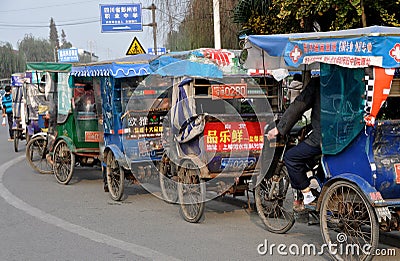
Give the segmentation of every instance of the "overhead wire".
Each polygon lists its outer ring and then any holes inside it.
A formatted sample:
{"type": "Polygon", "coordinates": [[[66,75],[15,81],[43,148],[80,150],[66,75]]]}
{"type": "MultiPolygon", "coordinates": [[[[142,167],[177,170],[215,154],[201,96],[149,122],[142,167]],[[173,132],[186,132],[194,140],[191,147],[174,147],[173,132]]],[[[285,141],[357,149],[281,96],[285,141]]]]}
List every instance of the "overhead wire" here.
{"type": "Polygon", "coordinates": [[[98,0],[91,0],[87,1],[71,2],[70,3],[58,4],[42,6],[39,6],[27,8],[22,8],[7,10],[0,10],[0,14],[1,13],[18,12],[30,10],[41,9],[49,7],[54,7],[65,6],[78,4],[82,4],[90,2],[98,2],[98,0]]]}

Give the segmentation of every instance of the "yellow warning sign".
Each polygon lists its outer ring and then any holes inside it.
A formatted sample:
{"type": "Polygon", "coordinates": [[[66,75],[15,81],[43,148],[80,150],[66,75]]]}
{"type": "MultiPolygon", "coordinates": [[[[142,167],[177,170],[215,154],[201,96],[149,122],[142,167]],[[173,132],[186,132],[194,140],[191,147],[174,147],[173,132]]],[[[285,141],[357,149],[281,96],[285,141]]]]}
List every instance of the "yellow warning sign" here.
{"type": "Polygon", "coordinates": [[[126,54],[127,55],[145,54],[146,53],[144,49],[136,37],[135,36],[126,54]]]}

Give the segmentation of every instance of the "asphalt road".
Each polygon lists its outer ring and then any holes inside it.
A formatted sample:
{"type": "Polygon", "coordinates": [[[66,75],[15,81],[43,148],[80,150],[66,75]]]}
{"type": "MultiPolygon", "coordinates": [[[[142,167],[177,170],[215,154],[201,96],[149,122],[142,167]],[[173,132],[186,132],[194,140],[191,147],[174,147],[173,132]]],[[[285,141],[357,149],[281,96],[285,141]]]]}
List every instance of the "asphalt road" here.
{"type": "MultiPolygon", "coordinates": [[[[121,202],[113,202],[102,189],[102,178],[99,169],[77,169],[70,184],[66,186],[58,184],[52,175],[37,174],[26,164],[24,146],[20,146],[22,152],[14,153],[12,142],[7,142],[6,127],[0,127],[0,260],[271,260],[330,260],[327,255],[310,257],[290,255],[286,256],[278,255],[275,247],[273,254],[260,255],[257,250],[260,244],[280,244],[301,246],[305,244],[314,244],[319,248],[323,243],[318,224],[310,226],[301,219],[287,234],[281,235],[272,234],[264,230],[256,213],[245,208],[245,200],[228,197],[206,203],[205,218],[202,223],[192,224],[185,222],[180,216],[177,206],[168,204],[136,185],[126,186],[126,198],[121,202]]],[[[397,257],[376,258],[375,260],[398,260],[400,253],[400,232],[382,233],[379,248],[396,248],[397,257]]]]}

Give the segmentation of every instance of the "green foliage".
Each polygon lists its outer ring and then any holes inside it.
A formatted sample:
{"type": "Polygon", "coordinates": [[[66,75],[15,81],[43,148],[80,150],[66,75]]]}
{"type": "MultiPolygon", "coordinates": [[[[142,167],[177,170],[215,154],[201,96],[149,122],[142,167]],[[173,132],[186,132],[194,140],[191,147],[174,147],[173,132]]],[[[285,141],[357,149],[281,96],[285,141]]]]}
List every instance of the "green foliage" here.
{"type": "MultiPolygon", "coordinates": [[[[374,25],[400,26],[400,0],[387,0],[285,0],[278,0],[264,1],[269,3],[269,7],[268,12],[250,11],[259,9],[256,7],[248,8],[254,3],[259,1],[240,0],[234,12],[234,21],[241,24],[242,31],[247,34],[269,34],[276,33],[307,32],[317,30],[325,31],[355,28],[374,25]],[[366,25],[363,23],[363,9],[364,11],[366,25]]],[[[265,11],[265,5],[261,7],[265,11]]]]}
{"type": "Polygon", "coordinates": [[[60,47],[58,33],[55,22],[54,21],[52,17],[51,16],[50,23],[50,27],[49,25],[50,31],[49,38],[50,44],[51,44],[53,48],[59,49],[60,47]]]}
{"type": "Polygon", "coordinates": [[[60,49],[68,49],[72,47],[73,45],[69,42],[66,40],[66,35],[64,31],[65,30],[62,30],[61,37],[61,44],[60,49]]]}
{"type": "Polygon", "coordinates": [[[0,43],[0,78],[11,78],[11,74],[13,73],[20,72],[24,72],[25,70],[25,60],[22,54],[20,53],[15,51],[10,43],[0,43]]]}
{"type": "Polygon", "coordinates": [[[19,52],[24,54],[27,62],[48,62],[55,61],[55,51],[49,41],[42,39],[38,39],[31,35],[25,35],[24,39],[18,43],[18,48],[19,52]]]}

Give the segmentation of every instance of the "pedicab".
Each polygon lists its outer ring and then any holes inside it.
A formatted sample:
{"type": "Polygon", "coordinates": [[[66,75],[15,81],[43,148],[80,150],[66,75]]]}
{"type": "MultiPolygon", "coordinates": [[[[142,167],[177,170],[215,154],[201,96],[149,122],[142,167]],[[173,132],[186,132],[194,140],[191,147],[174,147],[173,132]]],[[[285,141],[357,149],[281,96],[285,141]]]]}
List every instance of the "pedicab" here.
{"type": "MultiPolygon", "coordinates": [[[[399,102],[400,94],[398,72],[400,65],[400,28],[373,26],[366,28],[327,32],[274,35],[253,35],[247,37],[244,52],[248,56],[244,64],[247,68],[292,69],[306,71],[317,67],[320,71],[320,80],[322,151],[320,162],[323,170],[322,175],[316,174],[310,177],[317,180],[321,189],[316,208],[309,211],[319,214],[321,232],[325,244],[333,247],[329,253],[336,260],[368,260],[372,258],[377,248],[379,240],[379,231],[399,230],[400,212],[400,137],[399,102]]],[[[276,155],[269,170],[263,169],[266,175],[257,181],[256,204],[258,212],[267,229],[276,233],[283,233],[289,230],[294,222],[292,206],[294,192],[291,188],[281,155],[276,155]]],[[[279,146],[275,143],[264,142],[263,155],[270,146],[279,146]]],[[[284,153],[291,142],[284,142],[278,152],[284,153]]]]}
{"type": "Polygon", "coordinates": [[[177,196],[181,216],[188,222],[199,222],[204,216],[205,202],[224,195],[241,196],[246,196],[250,204],[248,192],[253,189],[253,181],[260,171],[259,160],[263,143],[263,130],[267,122],[273,119],[273,109],[278,109],[279,83],[266,73],[262,73],[257,78],[241,67],[238,61],[238,53],[230,50],[218,50],[203,48],[187,52],[164,55],[153,61],[159,66],[154,71],[151,76],[157,75],[171,78],[171,108],[163,122],[164,154],[160,171],[160,188],[166,188],[169,201],[174,202],[177,196]],[[172,196],[174,187],[176,196],[172,196]]]}
{"type": "Polygon", "coordinates": [[[47,133],[49,122],[48,112],[52,101],[52,97],[45,93],[46,77],[46,73],[37,71],[27,70],[25,74],[23,86],[24,91],[26,114],[26,129],[25,134],[27,143],[26,152],[26,158],[28,162],[34,170],[42,174],[52,174],[52,165],[47,161],[46,156],[48,152],[46,144],[47,138],[47,133]]]}
{"type": "Polygon", "coordinates": [[[30,139],[34,134],[41,132],[46,132],[48,125],[48,120],[45,113],[49,111],[49,106],[50,102],[49,97],[46,97],[44,89],[45,87],[45,75],[40,78],[40,74],[36,71],[27,71],[24,78],[23,89],[25,100],[26,115],[25,119],[26,127],[26,139],[28,143],[30,139]]]}
{"type": "Polygon", "coordinates": [[[99,153],[99,143],[100,133],[98,127],[98,118],[95,104],[96,100],[96,96],[93,91],[91,78],[77,79],[69,76],[72,66],[71,64],[51,63],[27,63],[28,70],[40,72],[46,75],[44,92],[52,102],[49,106],[49,111],[46,113],[49,118],[49,128],[47,134],[41,133],[34,135],[30,142],[41,145],[41,160],[46,160],[51,163],[54,175],[58,183],[66,185],[70,182],[75,167],[92,167],[100,164],[99,153]]]}
{"type": "Polygon", "coordinates": [[[13,143],[14,151],[18,153],[19,147],[19,141],[24,140],[26,135],[25,131],[26,127],[25,120],[26,117],[25,106],[23,91],[23,85],[24,73],[14,73],[11,77],[12,94],[13,106],[12,105],[13,113],[13,122],[12,129],[14,138],[13,143]]]}
{"type": "MultiPolygon", "coordinates": [[[[104,189],[109,191],[110,197],[114,200],[119,200],[123,197],[125,179],[133,183],[143,182],[157,176],[151,162],[160,160],[160,136],[159,121],[163,114],[165,109],[161,110],[153,109],[132,110],[128,109],[128,102],[138,86],[150,72],[149,61],[155,57],[144,54],[113,60],[89,64],[72,69],[71,75],[90,75],[98,89],[102,102],[100,107],[101,120],[104,133],[100,143],[104,183],[104,189]],[[154,149],[148,156],[142,149],[151,143],[154,149]],[[135,159],[130,160],[131,156],[135,159]]],[[[141,104],[149,104],[158,92],[154,86],[149,86],[146,90],[142,90],[135,99],[136,108],[141,104]]]]}

